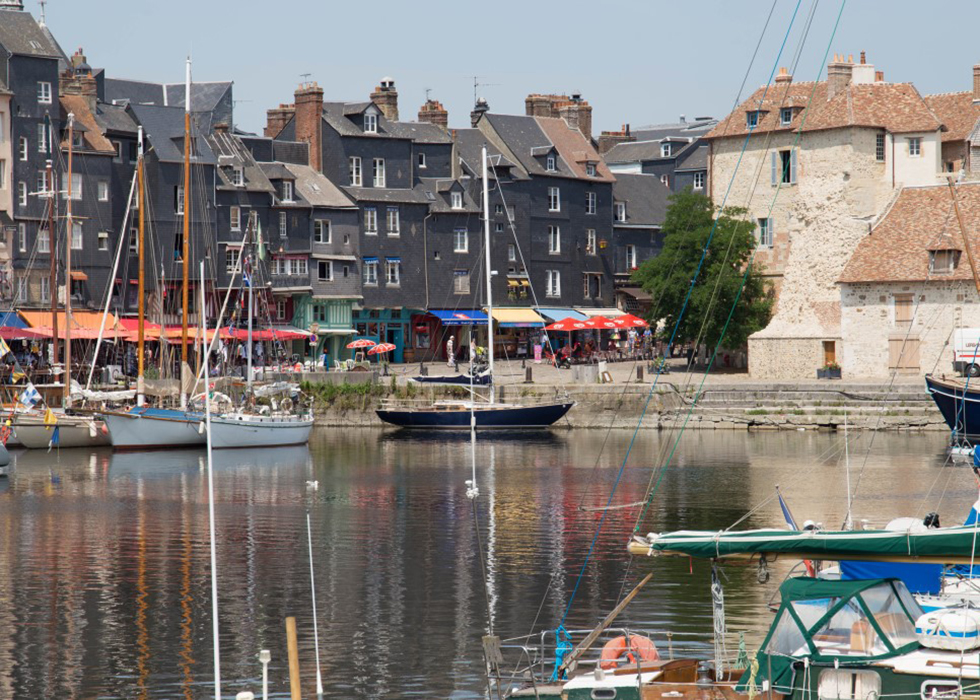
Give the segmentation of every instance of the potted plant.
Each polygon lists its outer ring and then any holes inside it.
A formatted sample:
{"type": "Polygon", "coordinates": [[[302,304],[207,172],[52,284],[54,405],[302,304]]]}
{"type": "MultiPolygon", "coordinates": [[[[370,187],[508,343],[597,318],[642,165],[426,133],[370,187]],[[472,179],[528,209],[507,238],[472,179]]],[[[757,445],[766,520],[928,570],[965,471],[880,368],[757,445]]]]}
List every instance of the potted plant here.
{"type": "Polygon", "coordinates": [[[839,364],[835,362],[832,362],[825,365],[821,368],[817,370],[817,379],[841,379],[841,368],[839,364]]]}

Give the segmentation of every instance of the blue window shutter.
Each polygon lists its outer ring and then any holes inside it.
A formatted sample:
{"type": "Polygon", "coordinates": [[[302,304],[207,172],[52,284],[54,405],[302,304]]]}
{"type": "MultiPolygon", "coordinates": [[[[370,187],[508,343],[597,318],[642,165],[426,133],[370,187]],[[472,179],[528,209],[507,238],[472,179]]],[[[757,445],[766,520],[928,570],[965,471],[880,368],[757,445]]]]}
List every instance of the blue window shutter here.
{"type": "Polygon", "coordinates": [[[778,184],[779,162],[778,164],[779,158],[778,152],[774,151],[771,154],[771,161],[772,165],[771,170],[771,183],[774,187],[778,184]]]}
{"type": "Polygon", "coordinates": [[[797,180],[797,152],[795,148],[791,150],[790,182],[792,184],[796,184],[797,180]]]}

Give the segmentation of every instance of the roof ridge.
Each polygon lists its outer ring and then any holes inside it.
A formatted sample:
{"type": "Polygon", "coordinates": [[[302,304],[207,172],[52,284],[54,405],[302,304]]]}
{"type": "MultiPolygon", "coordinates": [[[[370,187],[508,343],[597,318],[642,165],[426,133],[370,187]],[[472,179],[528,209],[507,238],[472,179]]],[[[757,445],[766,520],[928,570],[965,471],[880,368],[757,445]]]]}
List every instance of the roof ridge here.
{"type": "Polygon", "coordinates": [[[922,95],[923,99],[927,99],[933,97],[940,97],[954,95],[971,95],[973,91],[967,90],[962,91],[952,91],[948,92],[934,93],[927,95],[922,95]]]}

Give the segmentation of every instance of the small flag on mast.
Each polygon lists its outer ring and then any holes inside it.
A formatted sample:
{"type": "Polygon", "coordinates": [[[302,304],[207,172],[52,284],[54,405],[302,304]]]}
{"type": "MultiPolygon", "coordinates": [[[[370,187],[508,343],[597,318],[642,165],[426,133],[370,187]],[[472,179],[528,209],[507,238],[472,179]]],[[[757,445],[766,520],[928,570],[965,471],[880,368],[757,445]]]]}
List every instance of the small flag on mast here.
{"type": "Polygon", "coordinates": [[[795,520],[788,506],[782,496],[777,485],[776,491],[780,507],[782,511],[785,520],[790,530],[799,530],[795,520]]]}

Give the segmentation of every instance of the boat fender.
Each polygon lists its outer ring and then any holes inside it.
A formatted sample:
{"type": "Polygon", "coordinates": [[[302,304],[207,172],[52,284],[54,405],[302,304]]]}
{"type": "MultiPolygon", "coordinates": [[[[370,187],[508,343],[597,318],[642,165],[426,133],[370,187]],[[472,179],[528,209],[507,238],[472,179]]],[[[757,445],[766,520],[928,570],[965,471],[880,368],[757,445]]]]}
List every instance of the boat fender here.
{"type": "Polygon", "coordinates": [[[626,635],[621,635],[612,639],[604,645],[600,658],[600,668],[605,669],[615,669],[621,657],[625,655],[630,665],[636,665],[638,656],[640,661],[655,661],[660,658],[658,650],[652,640],[642,635],[630,635],[628,646],[626,635]]]}
{"type": "Polygon", "coordinates": [[[915,627],[920,643],[928,648],[957,651],[966,651],[980,648],[980,611],[968,608],[944,608],[924,614],[917,619],[915,627]]]}

